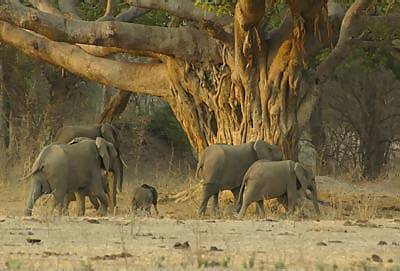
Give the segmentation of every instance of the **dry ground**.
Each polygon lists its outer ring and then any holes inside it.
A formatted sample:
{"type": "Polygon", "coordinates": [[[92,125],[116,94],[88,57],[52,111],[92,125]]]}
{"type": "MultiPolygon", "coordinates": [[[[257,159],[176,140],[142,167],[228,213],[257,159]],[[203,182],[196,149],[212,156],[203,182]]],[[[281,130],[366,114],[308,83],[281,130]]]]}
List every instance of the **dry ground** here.
{"type": "Polygon", "coordinates": [[[400,270],[400,180],[395,178],[375,184],[368,183],[354,184],[320,176],[318,183],[320,197],[330,204],[322,207],[322,216],[317,221],[309,203],[305,203],[292,217],[286,219],[277,205],[270,203],[271,212],[267,212],[268,219],[259,220],[254,217],[254,208],[249,210],[247,220],[237,220],[232,216],[231,199],[229,193],[223,193],[221,203],[222,216],[217,219],[210,217],[199,220],[195,216],[200,191],[195,189],[190,193],[182,193],[175,199],[173,195],[182,190],[190,191],[191,181],[179,186],[164,182],[158,185],[160,192],[159,217],[133,217],[128,212],[131,186],[124,187],[125,192],[119,195],[120,208],[118,216],[98,218],[88,204],[88,217],[80,218],[74,216],[75,211],[72,207],[70,218],[52,216],[45,199],[39,202],[32,218],[23,217],[24,203],[30,187],[26,184],[15,185],[1,184],[0,217],[0,269],[41,270],[47,269],[56,270],[189,270],[200,268],[239,270],[245,269],[266,270],[286,269],[295,270],[379,270],[383,269],[400,270]],[[189,245],[176,245],[186,241],[189,245]]]}

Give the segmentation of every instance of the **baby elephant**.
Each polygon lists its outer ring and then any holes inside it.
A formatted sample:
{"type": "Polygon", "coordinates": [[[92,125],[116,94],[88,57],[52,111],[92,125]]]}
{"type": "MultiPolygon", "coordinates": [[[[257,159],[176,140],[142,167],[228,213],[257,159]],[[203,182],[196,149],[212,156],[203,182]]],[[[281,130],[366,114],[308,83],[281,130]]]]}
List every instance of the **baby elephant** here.
{"type": "Polygon", "coordinates": [[[282,198],[286,196],[288,204],[288,214],[292,213],[298,198],[300,190],[304,191],[307,198],[312,201],[316,212],[320,214],[317,197],[315,178],[311,172],[306,170],[300,163],[289,160],[283,161],[277,161],[259,160],[252,164],[245,174],[240,191],[238,208],[241,206],[238,218],[243,218],[248,207],[252,202],[256,202],[258,215],[265,216],[264,205],[264,199],[282,198]]]}
{"type": "Polygon", "coordinates": [[[133,194],[132,202],[131,204],[133,213],[137,211],[137,209],[144,210],[150,215],[151,213],[150,208],[151,210],[151,204],[153,204],[155,210],[157,215],[158,215],[157,203],[158,198],[158,194],[155,188],[149,185],[145,184],[135,188],[133,194]]]}

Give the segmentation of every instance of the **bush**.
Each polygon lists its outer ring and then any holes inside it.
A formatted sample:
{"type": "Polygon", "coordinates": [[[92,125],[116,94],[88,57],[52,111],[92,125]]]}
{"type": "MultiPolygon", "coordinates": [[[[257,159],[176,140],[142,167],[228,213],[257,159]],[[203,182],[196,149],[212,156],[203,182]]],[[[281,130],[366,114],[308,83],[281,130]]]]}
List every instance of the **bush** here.
{"type": "Polygon", "coordinates": [[[152,118],[148,127],[149,132],[168,142],[170,144],[177,148],[182,150],[190,148],[189,142],[184,131],[176,119],[169,105],[165,104],[159,107],[155,108],[153,113],[152,118]]]}

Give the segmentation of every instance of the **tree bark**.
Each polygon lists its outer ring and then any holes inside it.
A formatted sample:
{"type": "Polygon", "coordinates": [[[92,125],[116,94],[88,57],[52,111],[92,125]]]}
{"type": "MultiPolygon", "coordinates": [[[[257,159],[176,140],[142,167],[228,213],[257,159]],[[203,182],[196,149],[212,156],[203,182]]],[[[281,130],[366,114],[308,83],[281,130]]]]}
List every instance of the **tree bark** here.
{"type": "Polygon", "coordinates": [[[98,123],[112,123],[113,120],[121,115],[125,109],[128,103],[132,93],[130,92],[125,91],[117,90],[117,93],[109,99],[108,103],[106,103],[101,113],[98,117],[96,121],[98,123]]]}

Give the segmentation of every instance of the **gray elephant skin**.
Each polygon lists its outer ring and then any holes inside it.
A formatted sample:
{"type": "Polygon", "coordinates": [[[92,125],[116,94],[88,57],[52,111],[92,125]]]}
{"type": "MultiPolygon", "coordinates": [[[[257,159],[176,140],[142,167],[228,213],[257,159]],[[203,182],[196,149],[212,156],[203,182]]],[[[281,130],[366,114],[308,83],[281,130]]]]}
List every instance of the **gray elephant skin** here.
{"type": "Polygon", "coordinates": [[[261,160],[255,162],[248,170],[244,176],[242,185],[240,190],[239,201],[240,212],[238,217],[243,218],[248,207],[251,203],[256,202],[258,215],[263,217],[265,216],[264,205],[264,199],[282,198],[287,197],[288,211],[287,215],[292,213],[302,190],[308,199],[312,201],[316,212],[320,215],[317,196],[317,190],[314,176],[311,171],[306,170],[300,163],[289,160],[283,161],[273,161],[261,160]]]}
{"type": "Polygon", "coordinates": [[[56,205],[65,211],[65,200],[68,194],[73,193],[77,195],[79,203],[79,215],[84,215],[84,195],[94,195],[100,202],[100,210],[101,214],[106,214],[108,206],[108,200],[102,176],[103,171],[115,170],[115,178],[119,178],[119,168],[111,168],[114,160],[118,159],[116,151],[112,144],[98,136],[95,140],[90,139],[84,140],[75,144],[54,144],[47,146],[43,149],[34,163],[31,172],[28,176],[32,181],[32,189],[26,205],[25,215],[32,216],[32,209],[35,202],[43,193],[52,193],[56,201],[56,205]]]}
{"type": "Polygon", "coordinates": [[[119,191],[122,192],[123,176],[123,161],[120,154],[121,138],[117,129],[113,125],[109,124],[103,124],[99,125],[92,125],[70,126],[65,126],[59,129],[56,134],[54,141],[55,144],[66,144],[73,140],[74,138],[83,137],[94,139],[97,137],[101,137],[113,144],[118,154],[121,161],[120,166],[119,172],[121,173],[117,183],[114,186],[115,189],[118,186],[119,191]]]}
{"type": "Polygon", "coordinates": [[[157,190],[153,187],[149,185],[145,184],[141,185],[141,186],[134,188],[133,195],[131,203],[132,208],[132,212],[136,213],[138,209],[143,210],[145,210],[150,216],[151,212],[151,205],[153,205],[156,212],[156,214],[158,214],[157,203],[158,199],[158,195],[157,190]]]}
{"type": "Polygon", "coordinates": [[[217,144],[208,146],[202,154],[198,163],[196,173],[197,178],[201,176],[204,182],[202,200],[201,204],[198,210],[198,215],[204,215],[206,210],[209,198],[213,195],[213,210],[215,214],[218,212],[218,196],[220,191],[225,190],[231,190],[237,203],[238,197],[243,178],[248,168],[256,161],[260,159],[266,159],[274,161],[278,161],[282,159],[282,153],[278,146],[269,144],[262,140],[258,140],[239,145],[217,144]]]}

